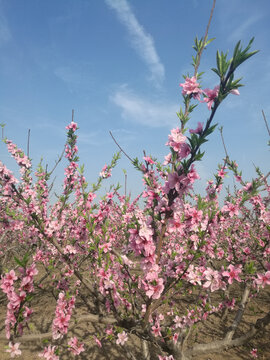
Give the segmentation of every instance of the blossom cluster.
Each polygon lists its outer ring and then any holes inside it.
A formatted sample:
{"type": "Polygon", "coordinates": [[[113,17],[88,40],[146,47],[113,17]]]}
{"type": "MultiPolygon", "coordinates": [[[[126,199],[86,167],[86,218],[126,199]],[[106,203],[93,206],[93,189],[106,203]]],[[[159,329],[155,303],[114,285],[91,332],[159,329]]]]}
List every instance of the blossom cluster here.
{"type": "MultiPolygon", "coordinates": [[[[201,96],[203,96],[203,98],[202,102],[206,103],[209,110],[211,110],[212,107],[214,102],[217,98],[219,93],[219,85],[215,86],[214,89],[211,89],[207,88],[203,90],[201,89],[200,85],[197,81],[197,76],[190,77],[192,78],[187,77],[185,78],[185,82],[179,84],[183,88],[182,93],[185,96],[189,96],[199,101],[201,101],[201,96]]],[[[240,93],[238,89],[234,89],[230,91],[230,93],[236,95],[240,95],[240,93]]]]}
{"type": "Polygon", "coordinates": [[[23,333],[23,328],[27,323],[33,311],[28,307],[26,306],[27,300],[27,295],[34,292],[33,280],[34,276],[38,274],[38,272],[34,263],[28,268],[19,268],[20,272],[19,278],[13,269],[2,277],[0,284],[0,287],[7,296],[8,301],[7,309],[7,313],[5,323],[6,336],[9,340],[11,336],[11,330],[13,329],[15,333],[18,332],[21,336],[23,333]],[[18,290],[15,289],[14,285],[17,280],[20,282],[18,290]]]}
{"type": "Polygon", "coordinates": [[[60,292],[58,296],[58,299],[56,308],[55,313],[55,317],[52,325],[53,339],[57,339],[61,338],[65,334],[67,334],[70,318],[71,320],[72,310],[74,309],[75,305],[75,297],[73,296],[69,299],[67,299],[64,292],[60,292]]]}

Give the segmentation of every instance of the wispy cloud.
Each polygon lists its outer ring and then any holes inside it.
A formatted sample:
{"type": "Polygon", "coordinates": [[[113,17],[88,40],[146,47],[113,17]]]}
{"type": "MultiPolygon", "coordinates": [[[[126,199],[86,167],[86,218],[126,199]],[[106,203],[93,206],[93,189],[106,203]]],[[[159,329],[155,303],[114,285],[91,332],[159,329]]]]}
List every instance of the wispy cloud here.
{"type": "Polygon", "coordinates": [[[57,67],[54,71],[55,76],[65,83],[68,88],[70,92],[77,92],[82,89],[87,90],[91,89],[93,83],[91,65],[91,64],[81,62],[65,66],[61,66],[57,67]]]}
{"type": "Polygon", "coordinates": [[[256,33],[257,26],[255,27],[254,25],[260,25],[259,22],[263,20],[267,15],[267,11],[262,11],[262,7],[258,6],[258,2],[241,0],[237,1],[231,1],[228,7],[228,0],[220,0],[217,8],[218,24],[223,34],[228,34],[227,40],[234,43],[237,41],[245,39],[247,37],[251,37],[252,32],[256,33]]]}
{"type": "Polygon", "coordinates": [[[123,86],[110,96],[110,100],[121,109],[121,115],[124,120],[133,122],[147,126],[152,127],[159,127],[170,126],[174,125],[177,121],[176,113],[178,110],[179,105],[169,102],[154,101],[146,99],[145,97],[135,94],[131,91],[125,86],[123,86]]]}
{"type": "Polygon", "coordinates": [[[151,80],[159,87],[164,79],[165,73],[164,67],[160,60],[155,47],[154,41],[151,35],[147,33],[143,27],[138,21],[126,0],[105,0],[108,6],[115,10],[120,20],[126,27],[130,35],[132,45],[138,54],[147,65],[151,72],[151,80]]]}
{"type": "Polygon", "coordinates": [[[262,19],[263,15],[264,14],[257,14],[251,17],[250,17],[243,22],[238,26],[235,29],[229,37],[228,40],[230,41],[234,41],[234,42],[244,38],[247,32],[251,26],[255,24],[260,20],[262,19]]]}
{"type": "Polygon", "coordinates": [[[11,34],[10,30],[8,26],[7,21],[3,15],[0,15],[0,46],[10,41],[11,37],[12,37],[11,34]]]}
{"type": "Polygon", "coordinates": [[[52,120],[48,119],[45,119],[41,117],[40,116],[34,124],[34,127],[43,131],[48,131],[55,136],[61,136],[61,137],[65,136],[65,128],[60,126],[61,125],[57,125],[57,121],[56,120],[53,124],[52,120]]]}

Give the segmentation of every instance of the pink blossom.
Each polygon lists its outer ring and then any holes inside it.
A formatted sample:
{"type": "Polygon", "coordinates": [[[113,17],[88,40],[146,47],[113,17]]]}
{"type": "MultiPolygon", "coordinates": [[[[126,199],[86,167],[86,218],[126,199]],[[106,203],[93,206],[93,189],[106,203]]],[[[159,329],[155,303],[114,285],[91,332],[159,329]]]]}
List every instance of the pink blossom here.
{"type": "Polygon", "coordinates": [[[246,191],[250,191],[252,188],[252,183],[248,182],[247,182],[245,186],[242,188],[246,191]]]}
{"type": "Polygon", "coordinates": [[[111,169],[108,169],[108,166],[105,164],[101,171],[99,175],[101,176],[99,177],[105,178],[103,179],[111,177],[111,169]]]}
{"type": "Polygon", "coordinates": [[[155,162],[150,158],[152,157],[146,156],[142,158],[148,163],[151,164],[155,164],[155,162]]]}
{"type": "Polygon", "coordinates": [[[239,175],[235,175],[235,178],[237,182],[241,182],[242,181],[242,177],[239,175]]]}
{"type": "Polygon", "coordinates": [[[194,98],[198,100],[200,100],[200,96],[202,92],[202,91],[199,87],[200,84],[197,82],[197,78],[194,76],[190,78],[188,77],[185,78],[185,82],[184,83],[180,83],[180,86],[183,88],[182,93],[185,97],[185,95],[190,95],[194,98]]]}
{"type": "Polygon", "coordinates": [[[9,349],[6,350],[6,352],[9,352],[11,357],[13,358],[14,357],[18,355],[21,355],[21,350],[19,350],[20,343],[16,343],[14,344],[11,342],[9,342],[9,349]]]}
{"type": "Polygon", "coordinates": [[[199,121],[196,129],[191,129],[188,131],[192,134],[201,134],[203,130],[203,123],[200,122],[199,121]]]}
{"type": "Polygon", "coordinates": [[[212,105],[214,101],[217,97],[219,92],[219,86],[216,86],[213,90],[209,89],[204,89],[203,92],[206,96],[204,97],[203,102],[206,102],[209,110],[211,110],[212,105]]]}
{"type": "Polygon", "coordinates": [[[174,325],[177,330],[177,328],[181,328],[183,327],[183,323],[182,321],[183,319],[181,318],[177,315],[176,315],[173,321],[175,322],[175,325],[174,325]]]}
{"type": "Polygon", "coordinates": [[[183,143],[179,148],[178,153],[178,159],[180,160],[187,157],[190,153],[191,151],[190,147],[187,143],[183,143]]]}
{"type": "Polygon", "coordinates": [[[170,153],[164,157],[165,159],[165,160],[163,164],[164,166],[168,165],[171,161],[172,154],[170,153]]]}
{"type": "Polygon", "coordinates": [[[174,333],[173,337],[173,341],[175,345],[176,344],[178,340],[179,334],[178,333],[174,333]]]}
{"type": "Polygon", "coordinates": [[[120,345],[118,344],[124,345],[125,343],[128,339],[127,333],[124,331],[120,333],[118,333],[118,337],[116,341],[116,345],[117,344],[120,345]]]}
{"type": "Polygon", "coordinates": [[[257,284],[262,286],[263,289],[265,286],[266,285],[270,285],[270,271],[268,271],[264,274],[258,274],[258,279],[255,280],[255,281],[257,284]]]}
{"type": "Polygon", "coordinates": [[[228,271],[224,271],[223,270],[222,275],[229,278],[228,281],[229,284],[233,284],[232,283],[234,279],[240,282],[242,281],[239,275],[242,271],[243,270],[239,267],[236,267],[231,264],[228,267],[228,271]]]}
{"type": "Polygon", "coordinates": [[[67,126],[66,127],[67,130],[72,130],[74,133],[76,131],[78,127],[77,124],[78,123],[72,122],[67,126]]]}
{"type": "Polygon", "coordinates": [[[28,319],[33,312],[33,310],[29,308],[26,306],[25,305],[23,314],[24,318],[28,319]]]}
{"type": "Polygon", "coordinates": [[[196,269],[194,272],[194,266],[191,265],[189,270],[187,274],[187,278],[189,282],[195,285],[197,284],[201,285],[201,278],[202,278],[198,271],[196,269]]]}
{"type": "Polygon", "coordinates": [[[227,173],[224,171],[224,168],[220,169],[218,172],[218,176],[222,178],[224,178],[227,173]]]}
{"type": "Polygon", "coordinates": [[[0,288],[2,288],[3,292],[7,294],[13,289],[13,285],[14,281],[18,279],[16,275],[14,270],[12,269],[9,273],[5,274],[1,280],[1,283],[0,288]]]}
{"type": "Polygon", "coordinates": [[[95,336],[94,335],[94,339],[99,348],[103,347],[102,346],[102,345],[99,339],[95,336]]]}
{"type": "Polygon", "coordinates": [[[169,189],[173,189],[178,182],[180,182],[180,178],[178,174],[176,173],[178,172],[172,172],[174,173],[169,173],[168,176],[168,185],[169,189]]]}
{"type": "Polygon", "coordinates": [[[55,317],[53,321],[52,329],[53,335],[53,339],[57,339],[62,337],[63,335],[67,333],[68,328],[70,319],[71,317],[72,311],[75,305],[75,300],[74,296],[67,300],[65,298],[65,293],[61,292],[58,296],[57,306],[55,312],[55,317]]]}
{"type": "Polygon", "coordinates": [[[161,329],[159,324],[158,323],[154,325],[153,324],[152,329],[151,327],[153,333],[155,337],[160,336],[161,336],[161,332],[160,331],[161,329]]]}
{"type": "Polygon", "coordinates": [[[75,337],[71,338],[68,342],[69,347],[70,345],[70,349],[69,349],[74,355],[78,355],[82,352],[85,351],[84,346],[84,344],[83,343],[79,344],[77,337],[75,337]]]}
{"type": "Polygon", "coordinates": [[[176,128],[171,130],[171,134],[168,137],[169,141],[165,144],[175,149],[173,150],[177,152],[180,150],[182,144],[185,143],[186,139],[186,136],[184,136],[179,128],[178,127],[176,128]]]}
{"type": "Polygon", "coordinates": [[[150,299],[151,297],[154,299],[159,299],[161,295],[164,288],[163,280],[162,278],[158,278],[151,283],[153,284],[148,284],[148,291],[147,289],[146,294],[150,299]]]}
{"type": "Polygon", "coordinates": [[[257,358],[258,357],[257,350],[258,349],[254,348],[250,351],[251,356],[255,358],[257,358]]]}
{"type": "Polygon", "coordinates": [[[237,89],[232,89],[230,92],[231,94],[239,96],[240,94],[239,90],[237,89]]]}
{"type": "Polygon", "coordinates": [[[10,272],[5,275],[5,280],[9,281],[12,285],[14,281],[18,279],[16,275],[14,270],[12,269],[10,272]]]}
{"type": "Polygon", "coordinates": [[[44,349],[43,352],[38,354],[39,357],[42,357],[46,359],[47,360],[59,360],[59,355],[58,357],[55,353],[55,350],[56,346],[52,346],[50,345],[44,349]]]}
{"type": "Polygon", "coordinates": [[[228,202],[223,206],[222,211],[224,212],[228,212],[230,217],[233,217],[234,215],[238,215],[239,211],[239,206],[236,204],[230,203],[228,202]]]}
{"type": "Polygon", "coordinates": [[[110,327],[106,328],[105,333],[106,331],[107,335],[112,335],[113,333],[113,329],[110,325],[110,327]]]}
{"type": "Polygon", "coordinates": [[[221,281],[219,272],[210,268],[208,268],[204,271],[204,275],[207,281],[205,282],[203,286],[204,288],[208,288],[210,287],[211,292],[215,291],[221,288],[222,287],[222,283],[221,281]]]}
{"type": "Polygon", "coordinates": [[[191,166],[191,168],[187,176],[191,183],[192,184],[194,183],[196,179],[200,179],[200,177],[197,172],[193,163],[191,166]]]}

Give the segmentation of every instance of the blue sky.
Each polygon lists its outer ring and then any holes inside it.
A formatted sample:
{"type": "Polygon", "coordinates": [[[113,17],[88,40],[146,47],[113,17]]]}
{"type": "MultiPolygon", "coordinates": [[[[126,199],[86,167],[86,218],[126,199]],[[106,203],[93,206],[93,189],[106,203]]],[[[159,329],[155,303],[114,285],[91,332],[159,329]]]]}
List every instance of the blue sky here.
{"type": "MultiPolygon", "coordinates": [[[[87,181],[94,182],[104,164],[110,162],[112,154],[118,150],[109,134],[110,130],[129,156],[142,158],[143,150],[162,161],[169,149],[165,145],[169,131],[178,124],[176,112],[181,104],[181,90],[182,74],[192,71],[191,62],[193,39],[203,36],[212,4],[211,0],[146,0],[1,0],[0,8],[0,123],[6,123],[5,135],[26,150],[28,128],[31,129],[30,152],[35,167],[42,156],[50,169],[65,144],[65,126],[70,122],[72,109],[75,109],[75,119],[80,128],[78,135],[80,162],[85,164],[87,181]]],[[[239,68],[238,74],[245,86],[240,89],[241,95],[228,97],[218,110],[215,121],[224,128],[224,135],[229,154],[236,160],[243,171],[243,178],[247,180],[254,175],[253,163],[260,166],[263,171],[268,171],[269,153],[267,146],[268,137],[261,113],[262,108],[270,121],[269,87],[270,75],[270,4],[269,0],[218,0],[208,36],[217,38],[203,55],[200,70],[205,72],[202,84],[203,88],[212,87],[218,84],[217,76],[209,69],[215,66],[216,49],[232,52],[237,41],[242,40],[245,45],[255,35],[254,48],[261,51],[239,68]]],[[[206,180],[212,178],[218,162],[222,161],[224,153],[218,130],[204,147],[206,154],[202,162],[197,167],[202,178],[197,186],[199,190],[203,189],[206,180]]],[[[140,177],[126,158],[122,157],[112,179],[123,184],[124,176],[122,169],[126,169],[128,176],[128,190],[135,196],[142,189],[140,177]]],[[[194,112],[189,124],[192,129],[200,121],[205,123],[209,113],[206,105],[202,104],[194,112]]],[[[16,166],[7,153],[4,145],[0,143],[0,159],[16,173],[16,166]]],[[[56,189],[60,189],[65,160],[57,171],[56,189]]]]}

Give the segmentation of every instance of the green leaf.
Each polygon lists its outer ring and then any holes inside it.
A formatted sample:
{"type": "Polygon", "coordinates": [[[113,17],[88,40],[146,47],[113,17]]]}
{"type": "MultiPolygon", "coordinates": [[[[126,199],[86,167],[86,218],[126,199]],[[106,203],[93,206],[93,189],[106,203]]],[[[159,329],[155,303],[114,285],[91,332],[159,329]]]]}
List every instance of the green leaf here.
{"type": "Polygon", "coordinates": [[[16,263],[22,267],[24,267],[24,266],[23,262],[19,260],[15,255],[14,258],[14,259],[16,263]]]}
{"type": "Polygon", "coordinates": [[[214,38],[210,38],[210,39],[206,41],[205,46],[205,47],[209,44],[214,40],[216,39],[214,38]]]}

